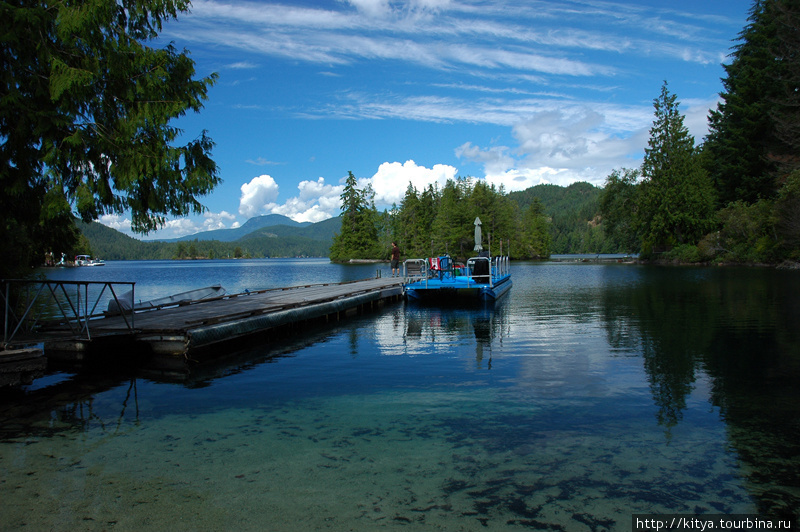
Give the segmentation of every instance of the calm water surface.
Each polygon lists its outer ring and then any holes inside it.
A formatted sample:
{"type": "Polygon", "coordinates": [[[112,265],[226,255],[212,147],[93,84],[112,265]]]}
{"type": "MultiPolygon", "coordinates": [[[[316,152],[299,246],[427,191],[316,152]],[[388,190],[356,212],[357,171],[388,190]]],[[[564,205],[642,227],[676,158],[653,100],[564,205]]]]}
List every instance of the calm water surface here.
{"type": "MultiPolygon", "coordinates": [[[[223,530],[630,530],[632,513],[760,514],[772,516],[798,512],[800,497],[800,273],[759,269],[673,268],[563,263],[514,263],[512,293],[492,310],[418,308],[400,304],[329,327],[306,330],[300,337],[234,354],[225,364],[200,368],[183,383],[158,382],[130,375],[60,374],[38,380],[23,394],[3,398],[0,405],[0,528],[11,530],[223,530]]],[[[136,281],[137,298],[149,299],[218,282],[230,291],[374,277],[378,265],[342,266],[311,260],[112,262],[105,267],[50,271],[50,277],[136,281]]]]}

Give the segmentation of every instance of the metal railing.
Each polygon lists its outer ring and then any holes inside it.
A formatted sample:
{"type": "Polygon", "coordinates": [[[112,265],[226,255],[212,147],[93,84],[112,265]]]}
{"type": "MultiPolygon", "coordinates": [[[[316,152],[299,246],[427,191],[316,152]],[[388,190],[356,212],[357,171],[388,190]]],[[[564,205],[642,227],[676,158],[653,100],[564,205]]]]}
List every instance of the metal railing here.
{"type": "MultiPolygon", "coordinates": [[[[37,341],[45,332],[91,340],[90,322],[107,315],[103,310],[97,311],[101,303],[108,304],[112,299],[121,309],[120,296],[114,286],[123,286],[128,288],[131,293],[125,293],[125,299],[133,300],[135,282],[74,281],[55,281],[3,280],[1,292],[4,327],[3,348],[8,347],[16,338],[24,342],[37,341]]],[[[134,312],[123,312],[121,315],[128,331],[134,331],[134,312]]]]}
{"type": "Polygon", "coordinates": [[[409,283],[428,279],[428,264],[426,259],[407,259],[403,264],[403,272],[404,282],[409,283]]]}
{"type": "Polygon", "coordinates": [[[468,260],[465,267],[463,263],[457,264],[448,256],[445,269],[431,267],[427,259],[409,259],[403,262],[403,270],[404,282],[408,284],[423,280],[427,288],[427,281],[432,278],[437,278],[442,281],[450,280],[455,282],[457,274],[466,277],[467,284],[476,283],[494,285],[494,280],[510,274],[510,259],[508,255],[495,257],[473,257],[468,260]]]}

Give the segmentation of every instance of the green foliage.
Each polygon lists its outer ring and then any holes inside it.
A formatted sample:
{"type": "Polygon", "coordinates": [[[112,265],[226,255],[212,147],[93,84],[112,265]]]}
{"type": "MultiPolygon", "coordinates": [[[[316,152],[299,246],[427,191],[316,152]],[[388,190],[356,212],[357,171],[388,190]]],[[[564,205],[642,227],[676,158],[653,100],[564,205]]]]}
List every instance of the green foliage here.
{"type": "MultiPolygon", "coordinates": [[[[430,233],[433,241],[434,249],[457,256],[464,257],[474,248],[474,212],[467,205],[471,195],[472,184],[470,180],[460,177],[456,180],[448,180],[439,196],[437,209],[430,233]]],[[[426,253],[423,249],[416,249],[412,256],[420,256],[426,253]]]]}
{"type": "Polygon", "coordinates": [[[665,251],[682,244],[696,244],[713,226],[714,198],[711,182],[706,172],[700,165],[694,146],[694,140],[683,123],[683,116],[679,113],[676,95],[670,93],[665,82],[658,98],[654,99],[655,117],[642,166],[642,180],[637,198],[635,224],[642,239],[642,250],[665,251]]]}
{"type": "Polygon", "coordinates": [[[586,182],[577,182],[565,187],[549,184],[538,185],[519,192],[513,192],[508,195],[510,199],[518,204],[523,211],[537,199],[541,202],[543,212],[549,219],[549,234],[550,244],[548,253],[588,253],[617,252],[621,249],[607,242],[598,217],[600,189],[586,182]]]}
{"type": "Polygon", "coordinates": [[[680,244],[672,249],[664,255],[664,259],[671,260],[681,263],[698,263],[703,262],[703,256],[698,246],[689,244],[680,244]]]}
{"type": "Polygon", "coordinates": [[[543,258],[548,258],[550,254],[551,239],[549,229],[549,225],[547,217],[544,212],[544,208],[541,202],[538,198],[534,198],[533,202],[528,206],[524,212],[522,219],[522,229],[519,240],[513,247],[515,254],[522,258],[538,259],[543,258]]]}
{"type": "Polygon", "coordinates": [[[341,196],[342,204],[341,228],[340,233],[335,236],[330,251],[330,260],[335,261],[345,261],[351,259],[357,259],[376,258],[383,253],[379,248],[378,235],[378,227],[379,215],[373,203],[374,193],[369,185],[363,189],[357,188],[358,183],[352,172],[348,172],[344,190],[341,196]]]}
{"type": "Polygon", "coordinates": [[[697,153],[677,111],[675,96],[669,94],[665,84],[656,103],[656,117],[642,170],[643,181],[637,185],[617,172],[608,177],[601,203],[605,227],[610,239],[620,239],[619,233],[641,239],[642,254],[646,256],[656,251],[669,251],[663,257],[688,262],[715,260],[754,263],[775,263],[785,259],[800,259],[800,70],[800,4],[787,0],[756,0],[726,70],[721,101],[709,117],[710,129],[701,153],[697,153]],[[716,224],[712,223],[712,204],[715,193],[722,208],[715,213],[716,224]],[[635,198],[633,211],[622,206],[630,203],[630,197],[635,198]],[[713,192],[702,169],[708,172],[713,192]]]}
{"type": "Polygon", "coordinates": [[[474,255],[474,221],[477,216],[482,220],[482,246],[496,253],[509,253],[509,241],[515,257],[549,257],[549,241],[546,218],[539,208],[520,216],[518,205],[503,193],[481,181],[470,178],[458,178],[447,182],[442,190],[432,185],[419,193],[410,183],[400,207],[394,206],[391,213],[378,214],[374,207],[370,190],[358,190],[354,176],[350,173],[342,197],[342,230],[334,239],[330,254],[331,260],[342,261],[354,258],[387,259],[390,241],[396,241],[401,249],[402,255],[407,258],[433,256],[445,253],[462,260],[474,255]]]}
{"type": "Polygon", "coordinates": [[[458,259],[464,260],[475,255],[474,247],[475,219],[480,218],[482,225],[482,246],[496,254],[503,252],[517,258],[549,257],[546,217],[539,211],[530,212],[524,220],[517,203],[495,187],[469,177],[460,177],[455,180],[449,180],[441,191],[432,186],[419,194],[410,183],[398,214],[398,243],[405,257],[425,257],[447,253],[458,259]]]}
{"type": "Polygon", "coordinates": [[[772,49],[774,57],[773,62],[781,64],[777,69],[780,74],[779,78],[771,79],[777,86],[774,107],[769,113],[774,125],[774,132],[777,142],[773,152],[768,155],[777,165],[779,181],[784,176],[800,168],[800,30],[800,2],[783,0],[785,1],[774,1],[771,7],[775,11],[776,45],[772,49]]]}
{"type": "Polygon", "coordinates": [[[777,259],[777,243],[775,236],[774,203],[769,200],[760,200],[752,205],[740,200],[732,203],[718,213],[721,228],[718,236],[719,260],[750,263],[765,262],[771,262],[777,259]]]}
{"type": "Polygon", "coordinates": [[[0,184],[4,192],[0,199],[0,209],[5,221],[0,227],[3,256],[2,276],[31,262],[46,249],[74,246],[73,211],[88,222],[104,214],[130,212],[135,230],[145,232],[158,228],[166,215],[182,216],[204,210],[198,199],[218,184],[217,169],[209,154],[213,144],[204,132],[184,145],[174,145],[182,131],[168,124],[188,111],[199,111],[216,74],[196,81],[193,62],[185,51],[179,53],[171,46],[155,50],[144,43],[155,38],[163,23],[188,10],[189,3],[181,0],[50,3],[37,0],[0,3],[0,40],[2,48],[2,72],[0,92],[0,184]]]}
{"type": "MultiPolygon", "coordinates": [[[[706,168],[712,177],[722,205],[739,200],[753,203],[762,198],[774,198],[777,190],[774,177],[776,170],[775,155],[786,153],[786,144],[777,135],[774,118],[787,96],[787,83],[791,78],[789,72],[797,67],[798,56],[778,56],[780,45],[778,29],[781,10],[778,6],[789,6],[797,2],[780,0],[756,0],[753,5],[747,25],[739,35],[739,43],[734,47],[731,62],[724,66],[726,77],[722,79],[724,90],[717,108],[709,115],[709,133],[703,148],[710,153],[706,159],[706,168]]],[[[796,85],[788,92],[796,99],[796,85]]],[[[795,26],[788,34],[797,34],[795,26]]],[[[797,6],[791,9],[796,13],[797,6]]]]}
{"type": "Polygon", "coordinates": [[[787,251],[787,255],[795,260],[800,259],[800,170],[794,170],[787,178],[780,190],[775,207],[776,225],[781,243],[787,251]]]}
{"type": "Polygon", "coordinates": [[[629,253],[634,253],[639,251],[641,245],[637,229],[637,222],[638,182],[641,172],[637,169],[622,169],[622,171],[614,170],[607,178],[599,199],[599,207],[602,218],[602,225],[610,244],[618,251],[629,253]]]}
{"type": "Polygon", "coordinates": [[[420,195],[410,182],[401,205],[398,220],[398,243],[404,255],[410,257],[417,257],[432,253],[431,228],[436,214],[435,210],[438,200],[438,191],[431,185],[420,195]]]}

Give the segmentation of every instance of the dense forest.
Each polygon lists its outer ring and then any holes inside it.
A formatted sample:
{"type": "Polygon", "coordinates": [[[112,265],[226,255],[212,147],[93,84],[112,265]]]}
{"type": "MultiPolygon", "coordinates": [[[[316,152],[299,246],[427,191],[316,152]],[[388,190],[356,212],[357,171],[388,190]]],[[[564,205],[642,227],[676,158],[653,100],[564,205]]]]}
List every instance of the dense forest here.
{"type": "Polygon", "coordinates": [[[345,261],[355,259],[387,258],[392,241],[397,242],[404,257],[420,257],[447,253],[454,257],[465,258],[474,254],[475,218],[480,218],[484,241],[483,246],[496,254],[503,252],[517,258],[540,258],[549,256],[549,234],[546,217],[540,202],[535,200],[523,210],[505,194],[482,181],[466,178],[448,180],[442,189],[431,184],[421,192],[409,183],[402,204],[380,214],[375,207],[371,188],[358,189],[356,177],[350,172],[342,196],[342,223],[340,232],[334,238],[330,254],[331,261],[345,261]]]}
{"type": "Polygon", "coordinates": [[[730,64],[726,64],[720,103],[709,115],[709,133],[699,146],[688,132],[678,109],[677,97],[669,92],[666,84],[654,102],[655,118],[642,167],[635,169],[619,169],[608,176],[600,198],[600,210],[605,233],[631,251],[640,251],[644,257],[662,258],[687,262],[724,261],[755,263],[775,263],[800,260],[800,31],[800,4],[793,1],[755,1],[745,27],[732,51],[730,64]]]}

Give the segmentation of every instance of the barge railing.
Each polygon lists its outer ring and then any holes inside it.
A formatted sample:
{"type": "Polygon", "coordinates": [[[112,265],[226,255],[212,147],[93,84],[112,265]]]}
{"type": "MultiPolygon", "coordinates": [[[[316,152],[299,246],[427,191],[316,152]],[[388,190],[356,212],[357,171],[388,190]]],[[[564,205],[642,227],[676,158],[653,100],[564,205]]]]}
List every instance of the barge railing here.
{"type": "MultiPolygon", "coordinates": [[[[128,287],[132,299],[135,286],[135,282],[75,281],[57,281],[53,280],[37,281],[13,279],[0,281],[2,285],[2,301],[4,328],[2,348],[7,348],[16,338],[23,342],[30,340],[24,336],[30,336],[55,327],[62,327],[58,332],[64,336],[70,336],[91,340],[90,324],[93,319],[105,317],[105,313],[97,310],[101,303],[106,303],[111,299],[121,308],[119,297],[115,286],[128,287]]],[[[134,329],[134,312],[121,313],[126,329],[131,333],[134,329]]]]}

